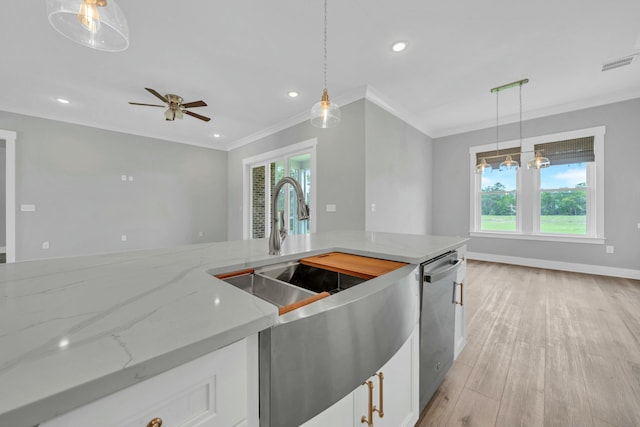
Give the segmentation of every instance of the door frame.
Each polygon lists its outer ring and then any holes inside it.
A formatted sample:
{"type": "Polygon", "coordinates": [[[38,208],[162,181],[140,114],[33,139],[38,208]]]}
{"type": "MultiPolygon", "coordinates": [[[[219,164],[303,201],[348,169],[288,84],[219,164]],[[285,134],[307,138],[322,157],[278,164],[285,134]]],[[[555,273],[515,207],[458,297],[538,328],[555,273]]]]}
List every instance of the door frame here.
{"type": "MultiPolygon", "coordinates": [[[[267,162],[278,158],[282,158],[302,152],[307,151],[311,152],[311,188],[310,207],[312,214],[310,218],[309,231],[314,234],[316,227],[316,219],[313,215],[316,204],[316,183],[317,179],[316,160],[316,153],[317,137],[297,143],[293,144],[274,150],[258,154],[242,160],[243,168],[243,239],[247,240],[251,238],[251,232],[250,228],[252,211],[251,196],[251,169],[252,165],[262,162],[267,162]]],[[[270,224],[265,224],[265,236],[268,235],[270,224]]],[[[269,213],[271,204],[267,203],[265,208],[269,213]]],[[[267,196],[267,200],[271,199],[267,196]]]]}
{"type": "Polygon", "coordinates": [[[6,212],[6,263],[12,263],[16,261],[16,167],[16,146],[17,132],[0,129],[0,139],[5,141],[6,147],[6,162],[5,166],[6,180],[5,206],[6,212]]]}

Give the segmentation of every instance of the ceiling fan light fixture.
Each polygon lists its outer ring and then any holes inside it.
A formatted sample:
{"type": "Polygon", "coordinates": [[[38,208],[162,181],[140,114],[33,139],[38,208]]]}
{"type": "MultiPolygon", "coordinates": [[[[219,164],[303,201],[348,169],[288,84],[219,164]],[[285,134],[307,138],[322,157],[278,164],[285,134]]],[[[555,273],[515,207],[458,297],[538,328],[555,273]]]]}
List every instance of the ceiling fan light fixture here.
{"type": "Polygon", "coordinates": [[[126,50],[129,46],[129,32],[127,22],[121,9],[114,0],[46,0],[48,19],[53,28],[64,36],[78,43],[93,49],[111,52],[118,52],[126,50]]]}
{"type": "Polygon", "coordinates": [[[170,108],[166,110],[164,114],[166,122],[167,121],[174,121],[175,119],[175,111],[170,108]]]}

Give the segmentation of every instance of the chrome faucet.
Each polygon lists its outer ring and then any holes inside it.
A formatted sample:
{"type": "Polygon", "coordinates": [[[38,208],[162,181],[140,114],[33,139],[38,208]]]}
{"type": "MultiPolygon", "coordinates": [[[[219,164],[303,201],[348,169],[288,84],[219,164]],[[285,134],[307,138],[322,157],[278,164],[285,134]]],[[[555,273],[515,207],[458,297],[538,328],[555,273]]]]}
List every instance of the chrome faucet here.
{"type": "Polygon", "coordinates": [[[269,241],[269,255],[279,255],[281,252],[281,242],[287,237],[288,233],[285,226],[284,217],[284,212],[280,212],[280,219],[281,225],[278,233],[276,233],[278,222],[277,202],[280,191],[284,185],[288,183],[293,186],[297,196],[297,202],[298,216],[299,220],[309,220],[309,209],[305,202],[303,190],[298,182],[293,177],[284,177],[275,185],[272,196],[271,204],[272,208],[271,217],[271,227],[269,241]]]}

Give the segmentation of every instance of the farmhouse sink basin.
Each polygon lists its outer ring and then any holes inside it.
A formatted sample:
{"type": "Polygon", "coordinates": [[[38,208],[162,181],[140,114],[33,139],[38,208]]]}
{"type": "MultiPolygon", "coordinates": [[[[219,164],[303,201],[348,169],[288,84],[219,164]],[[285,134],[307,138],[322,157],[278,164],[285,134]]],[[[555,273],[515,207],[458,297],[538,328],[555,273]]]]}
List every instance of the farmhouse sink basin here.
{"type": "Polygon", "coordinates": [[[367,280],[343,273],[332,271],[295,262],[291,263],[266,267],[259,270],[259,274],[288,283],[315,293],[328,292],[332,294],[348,289],[367,280]]]}
{"type": "Polygon", "coordinates": [[[260,427],[287,427],[300,425],[338,401],[360,385],[396,353],[417,325],[419,316],[419,297],[418,268],[414,265],[341,253],[329,253],[235,272],[218,274],[217,278],[278,306],[280,315],[277,323],[259,333],[260,427]]]}
{"type": "Polygon", "coordinates": [[[224,279],[224,281],[279,307],[284,307],[307,299],[315,295],[315,293],[279,280],[275,280],[269,277],[253,273],[255,274],[245,274],[224,279]]]}

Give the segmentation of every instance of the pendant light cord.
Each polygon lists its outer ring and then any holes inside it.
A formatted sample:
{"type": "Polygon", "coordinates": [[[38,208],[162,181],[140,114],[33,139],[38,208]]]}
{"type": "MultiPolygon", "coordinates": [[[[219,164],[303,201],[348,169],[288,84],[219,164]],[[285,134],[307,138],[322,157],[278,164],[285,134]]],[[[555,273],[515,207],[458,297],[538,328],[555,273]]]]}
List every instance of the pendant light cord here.
{"type": "Polygon", "coordinates": [[[522,151],[522,82],[519,86],[519,109],[520,107],[519,116],[519,130],[520,148],[522,151]]]}
{"type": "Polygon", "coordinates": [[[327,86],[327,0],[324,0],[324,37],[323,41],[324,45],[324,87],[326,90],[327,86]]]}
{"type": "Polygon", "coordinates": [[[496,91],[496,155],[499,155],[499,91],[496,91]]]}

